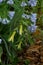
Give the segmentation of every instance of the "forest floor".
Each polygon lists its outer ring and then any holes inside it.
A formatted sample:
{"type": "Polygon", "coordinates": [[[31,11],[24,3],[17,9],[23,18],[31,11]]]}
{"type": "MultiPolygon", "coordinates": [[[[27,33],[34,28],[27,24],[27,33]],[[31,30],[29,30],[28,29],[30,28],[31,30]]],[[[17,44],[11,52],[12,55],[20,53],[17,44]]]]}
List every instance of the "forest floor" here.
{"type": "Polygon", "coordinates": [[[30,46],[28,49],[24,49],[23,52],[19,55],[20,63],[19,61],[18,65],[25,65],[24,62],[25,58],[26,59],[30,60],[30,63],[27,65],[43,65],[43,42],[40,40],[38,40],[35,44],[30,46]]]}

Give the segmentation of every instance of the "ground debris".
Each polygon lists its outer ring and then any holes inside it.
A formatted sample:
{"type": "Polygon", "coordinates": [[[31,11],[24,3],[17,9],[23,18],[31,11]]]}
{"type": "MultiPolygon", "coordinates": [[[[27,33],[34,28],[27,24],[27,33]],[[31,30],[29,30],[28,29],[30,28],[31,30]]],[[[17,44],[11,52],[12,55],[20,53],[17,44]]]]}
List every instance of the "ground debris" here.
{"type": "MultiPolygon", "coordinates": [[[[37,43],[32,46],[31,46],[27,49],[25,53],[23,52],[22,54],[24,55],[22,55],[18,58],[22,61],[19,62],[22,63],[17,65],[23,65],[25,59],[26,59],[30,60],[30,64],[28,65],[43,65],[43,44],[41,44],[41,41],[38,41],[37,43]]],[[[25,64],[24,63],[24,65],[25,65],[25,64]]]]}

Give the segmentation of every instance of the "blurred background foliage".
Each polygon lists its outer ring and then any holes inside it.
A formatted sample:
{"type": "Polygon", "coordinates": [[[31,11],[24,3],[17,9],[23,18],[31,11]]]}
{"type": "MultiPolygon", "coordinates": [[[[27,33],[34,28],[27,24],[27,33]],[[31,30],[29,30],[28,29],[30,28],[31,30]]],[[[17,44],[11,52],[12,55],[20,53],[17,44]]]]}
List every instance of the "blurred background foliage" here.
{"type": "MultiPolygon", "coordinates": [[[[28,1],[30,0],[10,0],[12,1],[8,0],[0,0],[0,65],[18,65],[16,64],[20,61],[19,60],[17,56],[18,52],[20,52],[24,49],[29,47],[31,45],[35,43],[34,39],[32,35],[36,35],[35,37],[37,38],[37,34],[35,32],[35,34],[33,33],[37,30],[40,30],[42,35],[43,35],[43,0],[37,0],[37,4],[35,7],[33,2],[32,6],[31,4],[30,6],[28,1]],[[30,27],[32,23],[33,25],[33,22],[32,22],[30,17],[32,13],[36,13],[37,15],[37,17],[35,25],[38,26],[36,30],[34,27],[35,31],[34,30],[33,31],[31,27],[29,30],[29,25],[30,27]],[[30,29],[32,30],[31,32],[30,29]]],[[[25,65],[29,65],[27,64],[31,61],[25,60],[25,61],[25,65]]],[[[39,35],[39,32],[38,33],[39,35]]]]}

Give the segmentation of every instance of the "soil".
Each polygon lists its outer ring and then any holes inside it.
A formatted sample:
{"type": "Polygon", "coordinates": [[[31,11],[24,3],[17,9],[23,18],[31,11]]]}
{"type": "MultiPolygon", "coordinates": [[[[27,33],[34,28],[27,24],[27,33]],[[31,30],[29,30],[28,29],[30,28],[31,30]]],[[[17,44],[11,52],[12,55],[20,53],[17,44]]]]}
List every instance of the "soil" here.
{"type": "Polygon", "coordinates": [[[31,45],[28,49],[24,49],[21,53],[17,54],[19,55],[20,63],[19,61],[18,65],[25,65],[24,62],[25,58],[26,59],[30,60],[30,64],[27,65],[43,65],[43,42],[41,40],[37,40],[37,42],[33,45],[31,45]]]}

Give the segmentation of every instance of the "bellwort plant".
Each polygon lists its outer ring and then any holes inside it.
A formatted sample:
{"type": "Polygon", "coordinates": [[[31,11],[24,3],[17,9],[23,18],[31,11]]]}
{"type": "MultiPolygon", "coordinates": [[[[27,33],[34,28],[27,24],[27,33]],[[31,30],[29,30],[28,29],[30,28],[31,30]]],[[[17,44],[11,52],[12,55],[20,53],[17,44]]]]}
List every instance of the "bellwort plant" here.
{"type": "Polygon", "coordinates": [[[38,0],[0,0],[0,51],[1,49],[0,54],[0,65],[17,65],[17,62],[18,64],[20,60],[19,60],[18,56],[18,52],[22,52],[20,51],[22,50],[26,47],[27,48],[28,46],[28,49],[30,45],[34,43],[34,41],[31,35],[33,33],[36,31],[37,27],[36,23],[37,19],[37,10],[36,12],[34,11],[37,7],[36,8],[38,0]]]}

